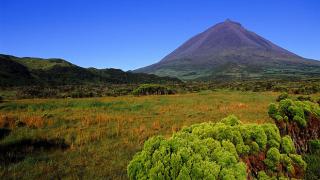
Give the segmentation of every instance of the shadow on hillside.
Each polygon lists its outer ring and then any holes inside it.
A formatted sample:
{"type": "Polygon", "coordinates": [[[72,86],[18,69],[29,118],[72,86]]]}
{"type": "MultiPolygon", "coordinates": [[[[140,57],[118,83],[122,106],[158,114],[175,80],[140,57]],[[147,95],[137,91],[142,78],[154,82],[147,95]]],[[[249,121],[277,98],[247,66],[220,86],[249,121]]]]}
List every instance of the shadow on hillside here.
{"type": "Polygon", "coordinates": [[[0,145],[0,165],[7,165],[12,163],[16,163],[23,160],[25,157],[31,155],[35,155],[42,152],[45,152],[57,150],[65,150],[70,147],[69,146],[69,145],[65,143],[64,139],[35,139],[37,140],[31,139],[25,139],[11,143],[0,145]]]}
{"type": "Polygon", "coordinates": [[[11,130],[9,129],[4,128],[0,128],[0,140],[1,140],[10,134],[11,130]]]}
{"type": "Polygon", "coordinates": [[[0,140],[1,140],[10,134],[11,130],[10,129],[0,128],[0,140]]]}

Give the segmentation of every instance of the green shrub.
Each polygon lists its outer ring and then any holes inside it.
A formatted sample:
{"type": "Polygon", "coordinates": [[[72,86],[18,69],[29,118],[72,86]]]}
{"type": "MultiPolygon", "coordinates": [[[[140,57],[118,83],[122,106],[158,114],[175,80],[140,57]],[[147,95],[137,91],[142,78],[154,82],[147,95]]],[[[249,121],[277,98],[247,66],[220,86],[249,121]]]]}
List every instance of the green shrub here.
{"type": "Polygon", "coordinates": [[[259,145],[255,142],[253,141],[251,144],[250,148],[252,153],[254,154],[255,153],[259,152],[260,148],[259,150],[259,145]]]}
{"type": "Polygon", "coordinates": [[[160,95],[175,94],[175,91],[171,89],[170,88],[163,85],[153,84],[144,84],[142,85],[141,85],[137,88],[132,91],[133,95],[138,95],[136,96],[145,95],[160,95]]]}
{"type": "Polygon", "coordinates": [[[305,127],[307,125],[308,117],[311,114],[316,115],[314,116],[320,117],[320,108],[318,104],[308,101],[294,101],[290,99],[281,100],[278,106],[274,104],[270,104],[268,112],[270,117],[277,121],[285,120],[286,121],[293,121],[300,125],[301,127],[305,127]]]}
{"type": "Polygon", "coordinates": [[[259,171],[258,174],[258,179],[261,180],[271,180],[271,178],[263,171],[259,171]]]}
{"type": "Polygon", "coordinates": [[[288,92],[287,94],[286,92],[281,94],[277,97],[276,101],[279,102],[282,100],[287,99],[289,97],[288,92]]]}
{"type": "Polygon", "coordinates": [[[309,145],[310,152],[313,153],[320,153],[320,140],[310,140],[308,145],[309,145]]]}
{"type": "MultiPolygon", "coordinates": [[[[282,161],[285,169],[292,171],[292,165],[291,160],[286,154],[280,154],[278,149],[281,143],[287,145],[288,138],[281,139],[279,131],[274,124],[254,125],[256,124],[243,124],[234,116],[230,116],[217,123],[212,122],[197,124],[187,127],[176,133],[171,138],[167,139],[160,136],[151,138],[145,142],[142,152],[138,152],[128,166],[128,175],[130,179],[247,179],[247,165],[243,163],[241,158],[249,155],[253,155],[258,152],[267,152],[267,157],[264,161],[268,168],[266,171],[273,171],[282,161]],[[281,156],[286,157],[282,160],[281,156]]],[[[293,163],[297,160],[292,160],[293,163]]]]}
{"type": "Polygon", "coordinates": [[[274,119],[278,121],[282,121],[283,119],[279,112],[276,104],[272,103],[269,105],[268,112],[269,116],[274,119]]]}
{"type": "Polygon", "coordinates": [[[292,173],[293,175],[294,171],[294,166],[291,164],[293,163],[290,157],[286,154],[281,154],[281,162],[286,168],[287,172],[292,173]]]}
{"type": "Polygon", "coordinates": [[[1,95],[0,97],[0,103],[4,102],[3,101],[3,97],[1,95]]]}
{"type": "Polygon", "coordinates": [[[253,132],[252,130],[252,137],[256,142],[259,146],[260,149],[263,150],[266,148],[267,142],[268,138],[267,140],[267,135],[265,133],[263,128],[261,127],[263,126],[256,126],[258,125],[252,127],[253,132]]]}
{"type": "Polygon", "coordinates": [[[290,136],[286,135],[288,136],[284,136],[282,139],[281,146],[282,151],[287,154],[291,153],[295,153],[296,149],[295,151],[295,147],[294,144],[290,136]]]}
{"type": "Polygon", "coordinates": [[[312,101],[312,98],[309,96],[298,96],[297,99],[299,101],[312,101]]]}
{"type": "Polygon", "coordinates": [[[306,162],[303,160],[301,155],[293,154],[289,154],[289,156],[294,163],[298,165],[305,170],[306,170],[307,166],[306,162]]]}
{"type": "Polygon", "coordinates": [[[222,119],[221,122],[227,125],[233,126],[237,125],[241,124],[240,123],[239,119],[235,116],[234,115],[230,115],[227,117],[222,119]]]}
{"type": "Polygon", "coordinates": [[[270,168],[272,170],[276,170],[278,165],[279,165],[280,161],[281,155],[278,149],[276,148],[270,148],[267,152],[266,158],[267,157],[264,161],[264,162],[268,168],[270,168]]]}
{"type": "Polygon", "coordinates": [[[281,139],[280,133],[279,130],[276,125],[272,124],[266,124],[262,125],[263,128],[265,133],[267,136],[268,142],[267,144],[269,148],[274,147],[278,149],[280,147],[281,139]]]}

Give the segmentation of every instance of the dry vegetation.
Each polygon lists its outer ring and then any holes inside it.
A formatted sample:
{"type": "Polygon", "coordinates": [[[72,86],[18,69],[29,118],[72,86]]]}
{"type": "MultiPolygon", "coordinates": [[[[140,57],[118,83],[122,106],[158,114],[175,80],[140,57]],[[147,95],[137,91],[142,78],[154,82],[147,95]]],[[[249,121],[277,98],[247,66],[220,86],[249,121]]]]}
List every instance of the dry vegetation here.
{"type": "Polygon", "coordinates": [[[85,178],[128,179],[126,170],[128,163],[136,152],[141,149],[145,140],[154,135],[162,135],[168,137],[183,127],[197,123],[211,121],[215,122],[232,113],[246,123],[259,123],[272,122],[267,113],[267,108],[270,102],[275,102],[278,93],[268,92],[263,93],[228,91],[205,91],[200,93],[157,96],[146,96],[138,97],[130,96],[82,99],[50,99],[20,100],[7,102],[0,104],[0,124],[1,128],[0,145],[2,149],[9,148],[26,140],[33,142],[22,147],[40,150],[34,151],[24,151],[21,158],[12,160],[3,155],[0,159],[8,162],[0,163],[0,178],[23,178],[27,179],[34,178],[63,178],[67,177],[72,179],[85,178]],[[39,139],[49,144],[51,148],[43,148],[43,144],[36,146],[39,139]],[[54,142],[58,140],[62,140],[60,144],[54,142]],[[10,132],[4,132],[5,128],[10,132]]]}

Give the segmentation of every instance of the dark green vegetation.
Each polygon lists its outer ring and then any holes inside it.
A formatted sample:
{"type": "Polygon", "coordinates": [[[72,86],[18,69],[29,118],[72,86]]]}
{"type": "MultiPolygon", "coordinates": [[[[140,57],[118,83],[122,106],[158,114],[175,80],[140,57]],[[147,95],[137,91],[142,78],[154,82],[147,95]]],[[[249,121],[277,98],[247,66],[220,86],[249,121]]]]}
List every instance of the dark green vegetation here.
{"type": "Polygon", "coordinates": [[[310,153],[305,155],[304,159],[308,164],[306,176],[305,178],[311,180],[316,180],[320,179],[320,143],[320,139],[318,140],[313,140],[309,142],[309,149],[310,153]]]}
{"type": "Polygon", "coordinates": [[[135,89],[134,89],[132,93],[137,96],[144,95],[164,95],[175,94],[175,91],[171,89],[168,87],[162,85],[152,84],[143,84],[141,85],[135,89]]]}
{"type": "Polygon", "coordinates": [[[12,56],[0,54],[0,86],[20,86],[41,85],[46,86],[69,85],[86,85],[90,84],[94,85],[101,84],[123,84],[146,83],[164,83],[181,82],[178,79],[165,77],[159,77],[155,75],[151,75],[139,73],[137,74],[129,72],[124,72],[118,69],[100,69],[88,68],[88,69],[77,66],[61,59],[57,59],[25,58],[20,58],[12,56]]]}
{"type": "MultiPolygon", "coordinates": [[[[266,91],[285,92],[291,94],[300,94],[305,95],[312,94],[320,92],[320,78],[313,78],[303,79],[295,78],[291,78],[289,79],[285,79],[279,80],[275,79],[261,80],[257,80],[235,81],[228,82],[218,81],[210,83],[209,82],[211,88],[230,89],[234,90],[247,91],[261,92],[266,91]]],[[[198,84],[199,87],[202,87],[202,84],[198,84]]]]}
{"type": "Polygon", "coordinates": [[[279,79],[298,78],[311,78],[320,76],[320,62],[303,58],[278,46],[254,33],[245,29],[241,24],[228,20],[224,22],[219,23],[190,39],[160,61],[152,65],[136,70],[136,72],[142,72],[164,76],[177,77],[184,80],[196,80],[209,81],[220,80],[224,81],[243,80],[279,79]]]}
{"type": "MultiPolygon", "coordinates": [[[[295,80],[280,80],[256,81],[224,82],[188,82],[157,84],[157,86],[162,86],[175,92],[180,94],[192,92],[213,91],[224,89],[231,90],[261,92],[269,91],[280,92],[286,92],[292,94],[301,94],[300,99],[309,97],[305,95],[314,94],[320,92],[320,79],[314,78],[313,79],[295,80]]],[[[5,99],[16,99],[39,98],[65,98],[70,97],[74,98],[93,97],[115,96],[128,95],[132,94],[135,89],[139,87],[141,83],[135,84],[114,84],[76,85],[44,86],[38,86],[40,85],[32,86],[8,87],[0,87],[0,95],[5,99]]],[[[316,98],[315,101],[320,100],[320,98],[316,98]]]]}
{"type": "Polygon", "coordinates": [[[319,137],[320,139],[320,108],[318,104],[307,101],[294,101],[286,98],[282,95],[279,96],[284,99],[280,101],[279,105],[271,104],[269,108],[269,116],[275,120],[276,124],[265,124],[261,125],[251,124],[243,124],[234,116],[230,116],[217,123],[205,123],[193,125],[183,129],[168,139],[160,136],[152,138],[145,142],[143,150],[135,155],[133,159],[128,166],[128,175],[130,179],[248,179],[255,178],[259,179],[280,178],[301,178],[306,177],[312,179],[316,179],[320,177],[317,163],[320,146],[319,137]],[[307,169],[307,163],[303,160],[302,155],[311,166],[307,169]]]}

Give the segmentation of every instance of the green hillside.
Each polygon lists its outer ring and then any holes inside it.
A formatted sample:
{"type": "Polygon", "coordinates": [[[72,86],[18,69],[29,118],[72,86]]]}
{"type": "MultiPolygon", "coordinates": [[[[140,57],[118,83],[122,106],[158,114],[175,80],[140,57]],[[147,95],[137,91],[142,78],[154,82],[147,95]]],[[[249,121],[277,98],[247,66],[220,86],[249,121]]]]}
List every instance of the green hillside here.
{"type": "Polygon", "coordinates": [[[26,57],[22,58],[6,55],[0,55],[0,85],[5,87],[8,86],[19,86],[42,85],[72,85],[105,84],[111,84],[154,83],[160,83],[179,82],[181,81],[175,78],[161,77],[140,73],[141,74],[136,74],[129,72],[125,72],[119,69],[105,69],[83,68],[62,59],[50,59],[34,58],[26,57]]]}

